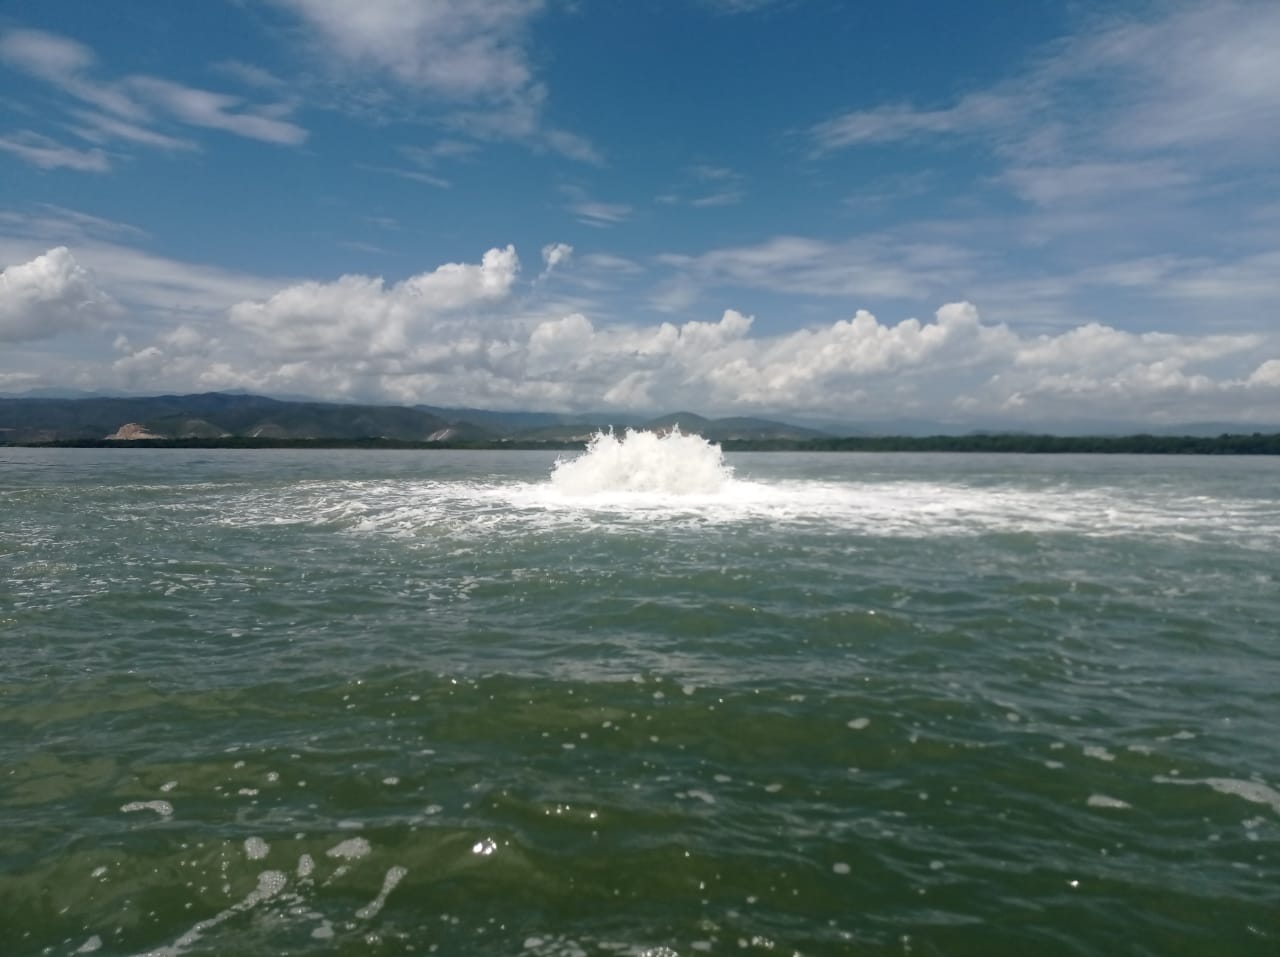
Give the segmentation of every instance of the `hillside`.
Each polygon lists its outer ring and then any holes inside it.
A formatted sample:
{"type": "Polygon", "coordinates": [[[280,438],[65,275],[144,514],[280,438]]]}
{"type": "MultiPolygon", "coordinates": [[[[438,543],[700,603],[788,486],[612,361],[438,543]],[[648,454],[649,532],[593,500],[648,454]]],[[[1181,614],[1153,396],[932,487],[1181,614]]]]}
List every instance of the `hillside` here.
{"type": "Polygon", "coordinates": [[[125,426],[136,426],[156,436],[178,439],[211,439],[229,437],[300,439],[380,437],[405,441],[429,441],[434,436],[488,438],[489,433],[474,426],[459,427],[426,412],[405,407],[283,401],[259,396],[208,393],[196,395],[116,398],[0,398],[0,441],[12,444],[38,442],[95,440],[117,435],[125,426]]]}
{"type": "Polygon", "coordinates": [[[709,419],[686,411],[646,421],[635,416],[596,414],[573,415],[535,412],[493,412],[484,410],[347,404],[282,400],[243,394],[207,393],[145,397],[0,397],[0,444],[150,440],[216,441],[221,439],[306,440],[379,438],[405,442],[488,442],[501,440],[556,443],[584,441],[601,428],[641,428],[662,431],[675,427],[714,440],[795,440],[823,436],[821,432],[762,419],[746,418],[709,419]]]}

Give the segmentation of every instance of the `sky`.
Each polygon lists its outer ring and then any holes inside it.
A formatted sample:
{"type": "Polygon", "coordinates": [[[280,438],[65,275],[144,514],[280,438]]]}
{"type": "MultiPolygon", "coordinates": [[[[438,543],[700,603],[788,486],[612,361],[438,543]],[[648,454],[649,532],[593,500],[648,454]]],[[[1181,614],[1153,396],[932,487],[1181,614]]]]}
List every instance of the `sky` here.
{"type": "Polygon", "coordinates": [[[870,422],[905,420],[1040,426],[1087,421],[1280,423],[1280,3],[1221,0],[1203,2],[716,0],[217,0],[45,1],[0,7],[0,394],[54,388],[145,394],[235,390],[332,400],[555,411],[695,412],[870,422]]]}

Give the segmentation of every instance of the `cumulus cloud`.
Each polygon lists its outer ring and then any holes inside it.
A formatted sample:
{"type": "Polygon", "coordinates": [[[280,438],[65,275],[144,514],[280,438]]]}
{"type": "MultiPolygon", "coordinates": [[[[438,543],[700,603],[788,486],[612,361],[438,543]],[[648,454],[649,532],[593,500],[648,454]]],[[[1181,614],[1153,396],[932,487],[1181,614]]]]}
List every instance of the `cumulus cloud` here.
{"type": "MultiPolygon", "coordinates": [[[[1041,428],[1071,417],[1134,420],[1275,419],[1280,403],[1280,338],[1263,334],[1179,335],[1161,332],[1134,333],[1089,321],[1056,333],[1032,335],[987,319],[969,302],[948,303],[928,317],[883,321],[869,311],[779,334],[761,333],[753,316],[728,308],[715,319],[649,323],[608,321],[585,302],[575,307],[532,294],[538,279],[521,283],[517,251],[511,246],[491,249],[477,261],[450,263],[392,283],[374,276],[347,275],[329,282],[289,282],[217,311],[157,314],[154,326],[135,324],[117,339],[116,360],[91,383],[86,365],[73,369],[78,383],[180,390],[243,389],[410,403],[571,410],[611,408],[658,412],[684,407],[708,413],[807,414],[875,422],[904,416],[1014,421],[1041,428]]],[[[12,342],[80,329],[111,313],[112,303],[65,248],[58,248],[0,275],[0,336],[12,342]]],[[[551,243],[543,251],[543,264],[564,263],[568,245],[551,243]]]]}
{"type": "Polygon", "coordinates": [[[67,248],[56,247],[26,263],[10,266],[0,273],[0,341],[13,342],[52,338],[70,332],[80,331],[119,312],[117,304],[97,287],[90,273],[78,263],[67,248]]]}
{"type": "Polygon", "coordinates": [[[1261,388],[1274,388],[1280,390],[1280,359],[1270,359],[1258,366],[1248,378],[1246,384],[1250,386],[1261,388]]]}
{"type": "Polygon", "coordinates": [[[129,316],[150,320],[167,317],[182,321],[189,316],[210,316],[246,299],[267,297],[281,288],[283,281],[154,255],[136,248],[101,238],[112,228],[126,230],[130,227],[101,220],[96,224],[50,209],[48,214],[35,217],[18,217],[19,225],[45,240],[15,239],[0,233],[0,261],[25,262],[55,243],[75,248],[74,258],[92,273],[100,287],[129,309],[129,316]]]}
{"type": "MultiPolygon", "coordinates": [[[[985,322],[972,303],[947,303],[928,321],[911,318],[887,324],[865,310],[834,322],[777,335],[758,335],[753,317],[729,308],[715,321],[604,324],[581,310],[549,315],[534,313],[516,291],[515,252],[492,249],[480,264],[455,264],[390,285],[370,277],[345,277],[333,283],[295,285],[261,302],[240,304],[231,311],[232,322],[258,336],[256,350],[276,365],[254,373],[257,382],[292,388],[308,376],[327,387],[406,401],[577,409],[606,407],[654,410],[685,407],[717,412],[836,414],[873,419],[915,415],[980,415],[1051,419],[1072,415],[1108,415],[1121,404],[1153,411],[1161,403],[1188,410],[1227,407],[1241,395],[1274,388],[1280,365],[1257,365],[1256,353],[1268,343],[1258,335],[1181,336],[1162,333],[1135,334],[1090,322],[1055,335],[1022,335],[1005,324],[985,322]]],[[[555,243],[543,252],[547,263],[557,257],[555,243]]]]}
{"type": "Polygon", "coordinates": [[[450,263],[388,287],[381,277],[349,275],[330,283],[307,282],[286,288],[262,302],[242,302],[230,310],[231,322],[255,333],[270,347],[282,353],[341,357],[401,355],[418,336],[429,333],[432,323],[448,317],[450,313],[491,303],[508,296],[519,270],[519,261],[513,246],[487,251],[479,265],[450,263]]]}

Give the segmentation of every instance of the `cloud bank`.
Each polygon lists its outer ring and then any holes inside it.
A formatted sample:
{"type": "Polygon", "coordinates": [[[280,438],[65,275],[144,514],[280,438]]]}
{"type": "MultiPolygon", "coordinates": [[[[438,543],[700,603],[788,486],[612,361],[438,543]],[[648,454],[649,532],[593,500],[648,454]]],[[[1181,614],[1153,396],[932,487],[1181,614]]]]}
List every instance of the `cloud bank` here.
{"type": "MultiPolygon", "coordinates": [[[[1212,335],[1134,334],[1091,321],[1057,334],[1025,335],[1004,323],[984,322],[976,305],[964,302],[945,303],[929,318],[884,322],[864,309],[832,322],[775,335],[756,334],[753,317],[729,308],[717,318],[658,323],[602,322],[538,292],[576,267],[565,244],[547,244],[542,259],[557,269],[524,281],[514,247],[492,248],[476,262],[446,264],[392,283],[366,274],[288,284],[267,295],[238,301],[196,323],[180,313],[157,317],[148,337],[120,336],[114,363],[80,369],[100,387],[190,390],[234,388],[396,402],[576,410],[599,409],[812,415],[870,421],[911,416],[958,420],[986,417],[1039,422],[1123,414],[1132,421],[1189,421],[1197,418],[1275,420],[1280,406],[1280,341],[1257,334],[1212,335]]],[[[121,319],[119,309],[65,247],[57,247],[0,275],[0,335],[11,342],[107,330],[121,319]]]]}

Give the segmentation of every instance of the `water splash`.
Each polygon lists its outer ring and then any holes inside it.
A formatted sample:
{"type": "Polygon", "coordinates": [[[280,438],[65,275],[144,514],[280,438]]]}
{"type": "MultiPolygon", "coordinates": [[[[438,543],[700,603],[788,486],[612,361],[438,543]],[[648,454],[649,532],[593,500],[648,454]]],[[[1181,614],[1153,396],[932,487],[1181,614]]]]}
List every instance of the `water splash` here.
{"type": "Polygon", "coordinates": [[[733,481],[732,468],[725,464],[721,448],[698,435],[686,434],[675,428],[664,434],[628,429],[620,440],[612,431],[596,433],[585,452],[577,458],[557,461],[551,473],[551,484],[561,494],[577,496],[624,492],[673,495],[705,495],[720,493],[733,481]]]}

